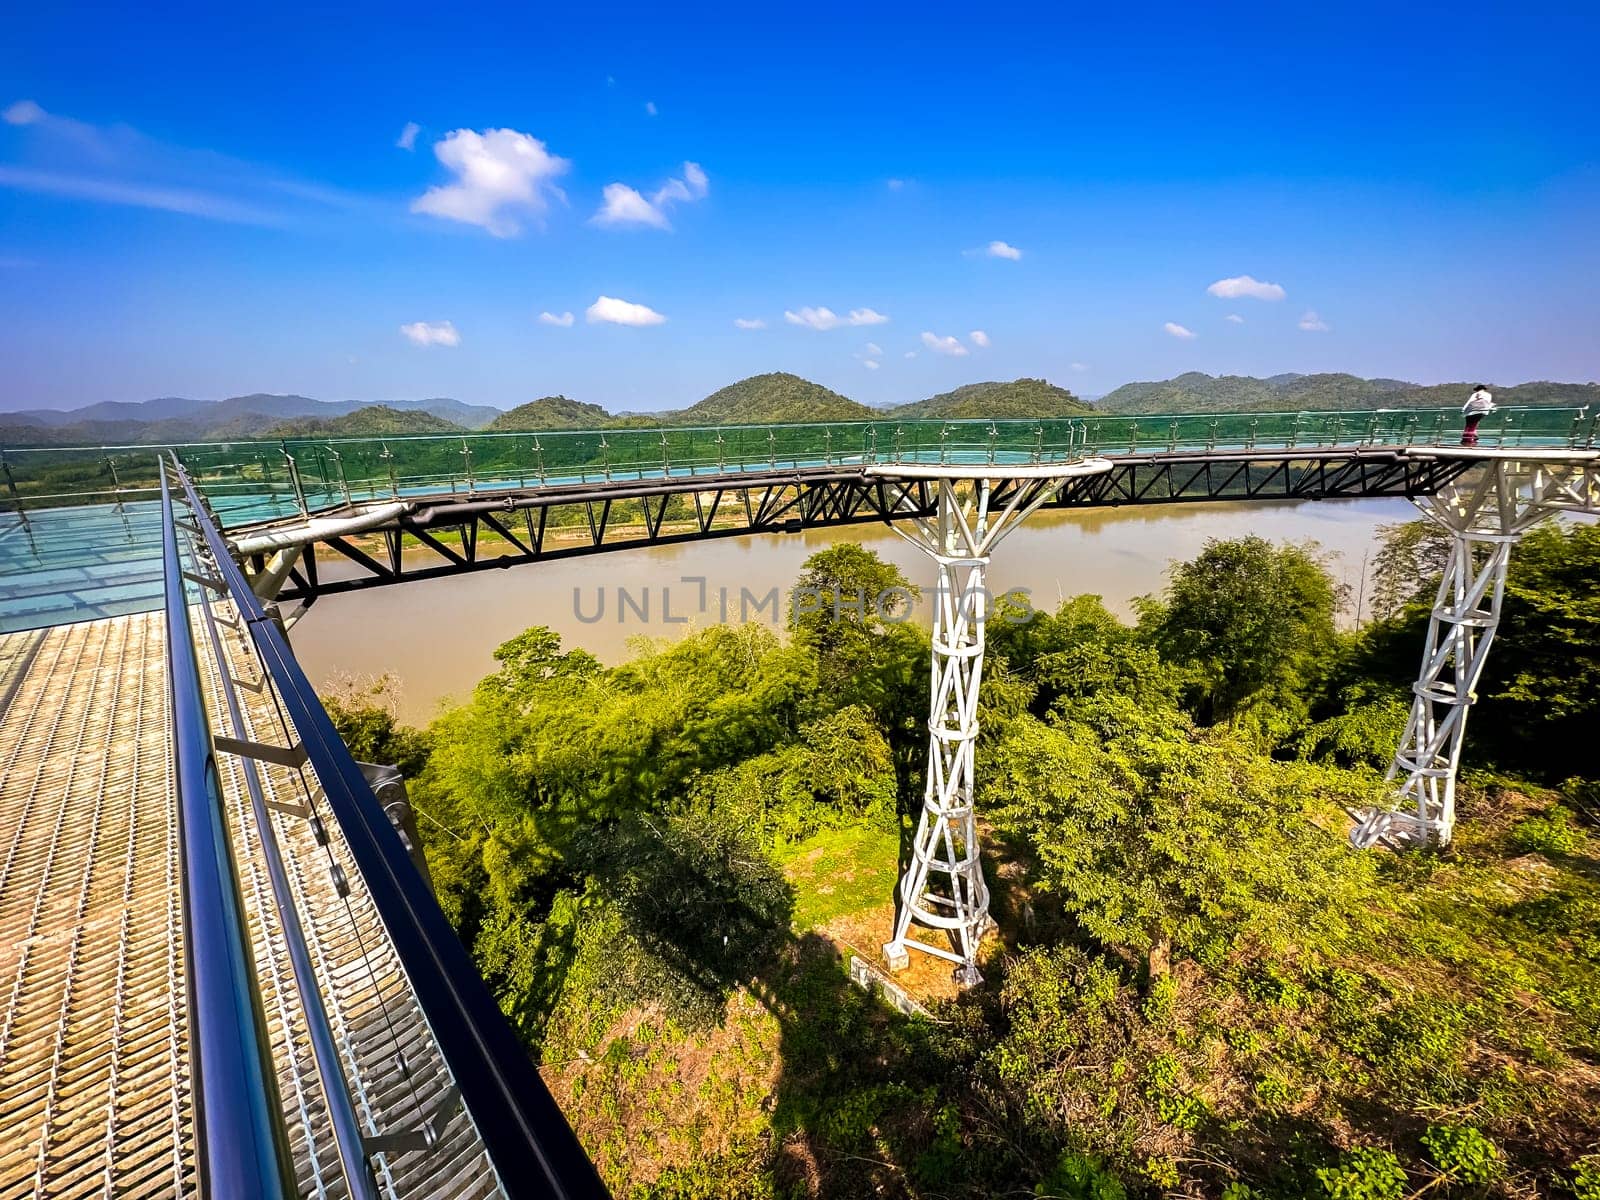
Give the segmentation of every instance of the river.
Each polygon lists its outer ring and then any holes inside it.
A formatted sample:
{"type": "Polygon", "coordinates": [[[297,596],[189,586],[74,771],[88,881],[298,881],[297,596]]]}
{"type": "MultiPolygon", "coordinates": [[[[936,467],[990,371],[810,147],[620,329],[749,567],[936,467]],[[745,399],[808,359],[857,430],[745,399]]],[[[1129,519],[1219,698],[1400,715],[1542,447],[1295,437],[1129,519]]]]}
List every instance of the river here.
{"type": "MultiPolygon", "coordinates": [[[[728,619],[739,620],[741,604],[748,619],[772,621],[771,593],[790,588],[809,554],[842,540],[858,542],[898,565],[913,582],[927,589],[935,578],[931,562],[884,525],[863,525],[641,548],[397,585],[322,598],[295,627],[290,638],[313,683],[321,689],[352,677],[394,676],[399,710],[406,721],[425,724],[447,702],[467,696],[477,680],[494,669],[493,649],[534,623],[550,626],[568,647],[582,647],[612,665],[631,656],[639,637],[674,637],[722,618],[724,588],[728,619]]],[[[1333,574],[1357,592],[1378,525],[1414,519],[1416,510],[1402,500],[1230,503],[1141,506],[1037,513],[1000,543],[988,577],[992,593],[1027,588],[1035,608],[1052,609],[1065,597],[1096,592],[1118,614],[1131,615],[1134,598],[1161,590],[1170,563],[1197,555],[1206,540],[1257,534],[1273,540],[1315,541],[1330,555],[1333,574]]],[[[917,616],[929,620],[926,598],[917,616]]]]}

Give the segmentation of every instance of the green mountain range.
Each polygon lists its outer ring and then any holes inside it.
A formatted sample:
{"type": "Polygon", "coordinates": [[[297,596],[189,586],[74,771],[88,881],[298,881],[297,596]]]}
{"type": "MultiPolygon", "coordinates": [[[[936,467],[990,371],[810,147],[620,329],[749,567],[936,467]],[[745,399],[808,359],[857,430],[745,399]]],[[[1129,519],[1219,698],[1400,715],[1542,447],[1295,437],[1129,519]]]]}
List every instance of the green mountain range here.
{"type": "MultiPolygon", "coordinates": [[[[771,372],[736,381],[682,410],[615,415],[601,406],[558,395],[542,397],[505,412],[444,398],[373,405],[319,401],[300,396],[257,394],[211,403],[167,397],[138,404],[106,402],[70,412],[35,410],[0,414],[0,447],[179,443],[307,436],[395,436],[457,433],[480,429],[503,432],[593,428],[862,421],[1055,418],[1097,412],[1123,414],[1459,407],[1473,387],[1470,382],[1424,385],[1386,378],[1366,379],[1348,374],[1285,374],[1264,378],[1187,373],[1169,380],[1125,384],[1091,404],[1041,378],[980,382],[898,406],[869,407],[792,373],[771,372]]],[[[1500,405],[1600,406],[1600,383],[1533,382],[1504,386],[1490,383],[1500,405]]]]}
{"type": "MultiPolygon", "coordinates": [[[[1460,406],[1472,390],[1475,382],[1423,385],[1387,378],[1365,379],[1349,374],[1285,374],[1264,378],[1241,376],[1212,376],[1193,371],[1165,381],[1128,383],[1103,396],[1095,407],[1108,414],[1279,411],[1316,411],[1387,408],[1434,408],[1460,406]]],[[[1600,403],[1600,384],[1533,382],[1506,386],[1490,384],[1500,405],[1539,405],[1576,406],[1600,403]]]]}

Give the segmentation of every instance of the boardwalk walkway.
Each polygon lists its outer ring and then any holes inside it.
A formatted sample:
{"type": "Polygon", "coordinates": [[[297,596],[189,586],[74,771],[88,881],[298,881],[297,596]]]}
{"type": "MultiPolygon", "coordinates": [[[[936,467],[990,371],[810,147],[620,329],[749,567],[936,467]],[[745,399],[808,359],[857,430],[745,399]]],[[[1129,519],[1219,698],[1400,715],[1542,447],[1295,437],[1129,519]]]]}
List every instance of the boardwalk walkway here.
{"type": "MultiPolygon", "coordinates": [[[[194,1189],[181,911],[161,613],[144,613],[0,636],[0,1037],[0,1199],[113,1195],[134,1198],[187,1195],[194,1189]]],[[[380,1192],[392,1196],[492,1197],[500,1188],[360,878],[335,830],[324,847],[304,815],[319,795],[309,769],[262,765],[275,827],[364,1129],[369,1135],[415,1129],[436,1113],[441,1135],[433,1147],[373,1155],[380,1192]]],[[[218,762],[300,1194],[346,1195],[269,887],[239,758],[219,754],[218,762]]],[[[222,669],[251,686],[262,676],[238,633],[224,627],[224,665],[200,646],[215,730],[229,729],[228,713],[216,702],[222,669]]],[[[291,740],[270,684],[242,689],[247,738],[281,745],[291,740]]]]}

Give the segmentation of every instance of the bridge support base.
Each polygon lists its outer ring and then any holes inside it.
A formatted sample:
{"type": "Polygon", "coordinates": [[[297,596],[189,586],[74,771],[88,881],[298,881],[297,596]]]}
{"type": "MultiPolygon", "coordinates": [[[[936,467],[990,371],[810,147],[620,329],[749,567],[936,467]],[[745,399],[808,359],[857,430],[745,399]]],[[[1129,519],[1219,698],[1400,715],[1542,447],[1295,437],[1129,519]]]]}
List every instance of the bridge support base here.
{"type": "Polygon", "coordinates": [[[1495,461],[1416,503],[1425,516],[1449,532],[1453,541],[1429,621],[1426,643],[1407,726],[1386,778],[1396,784],[1394,808],[1366,810],[1351,834],[1351,842],[1362,849],[1382,844],[1395,848],[1448,844],[1455,821],[1455,787],[1468,712],[1500,619],[1511,548],[1528,529],[1555,511],[1595,511],[1600,505],[1600,473],[1591,468],[1513,461],[1495,461]]]}
{"type": "Polygon", "coordinates": [[[984,577],[996,544],[1059,488],[1059,482],[1031,481],[1025,485],[979,478],[940,478],[936,514],[893,528],[932,558],[937,567],[932,646],[929,746],[924,799],[909,860],[898,886],[899,904],[892,939],[882,947],[885,961],[891,972],[908,967],[911,948],[952,962],[956,981],[966,987],[982,981],[976,961],[981,938],[992,928],[974,813],[974,745],[979,731],[978,702],[989,600],[984,577]],[[945,946],[910,937],[913,922],[944,936],[945,946]]]}

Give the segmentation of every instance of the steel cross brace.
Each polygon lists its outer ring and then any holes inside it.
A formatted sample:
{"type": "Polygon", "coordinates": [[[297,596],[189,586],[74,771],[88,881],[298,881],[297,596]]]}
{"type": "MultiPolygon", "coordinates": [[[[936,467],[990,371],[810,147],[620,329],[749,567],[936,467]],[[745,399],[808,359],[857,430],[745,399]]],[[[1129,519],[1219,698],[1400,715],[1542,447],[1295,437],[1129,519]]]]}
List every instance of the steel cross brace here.
{"type": "Polygon", "coordinates": [[[1578,464],[1497,460],[1459,479],[1434,495],[1414,501],[1425,515],[1452,535],[1452,545],[1431,612],[1422,663],[1405,732],[1385,779],[1397,785],[1392,808],[1365,810],[1350,836],[1356,847],[1443,845],[1450,841],[1455,821],[1455,788],[1468,713],[1499,623],[1511,549],[1527,530],[1557,511],[1600,512],[1600,468],[1578,464]]]}

